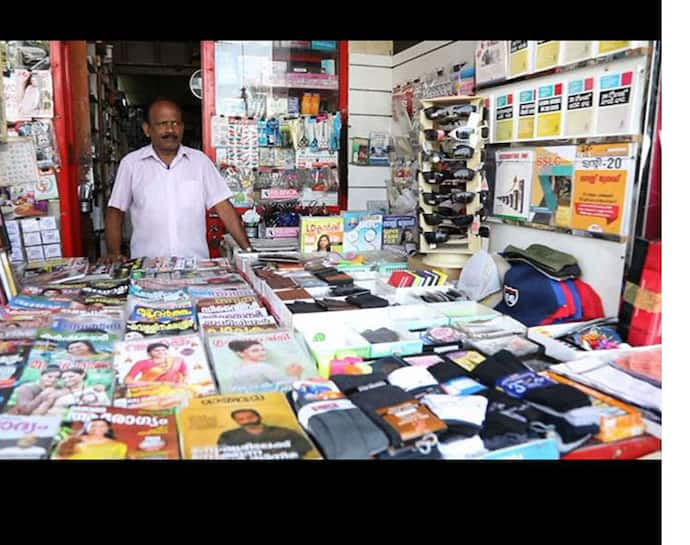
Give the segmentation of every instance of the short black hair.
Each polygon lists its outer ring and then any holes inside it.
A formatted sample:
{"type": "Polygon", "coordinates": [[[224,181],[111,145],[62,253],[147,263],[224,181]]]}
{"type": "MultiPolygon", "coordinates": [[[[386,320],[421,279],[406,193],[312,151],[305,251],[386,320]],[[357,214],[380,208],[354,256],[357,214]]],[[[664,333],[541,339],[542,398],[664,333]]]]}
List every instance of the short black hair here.
{"type": "Polygon", "coordinates": [[[46,375],[44,374],[54,373],[56,372],[61,374],[61,370],[58,366],[54,365],[48,365],[46,368],[41,371],[41,376],[46,375]]]}
{"type": "Polygon", "coordinates": [[[149,355],[151,355],[151,352],[155,349],[161,347],[168,349],[169,349],[169,345],[166,344],[161,342],[157,342],[155,343],[150,344],[152,345],[147,346],[146,350],[149,355]]]}
{"type": "Polygon", "coordinates": [[[173,104],[180,111],[180,115],[182,116],[183,110],[179,103],[175,100],[168,97],[162,96],[158,96],[149,103],[144,110],[144,119],[146,123],[150,123],[150,114],[153,107],[157,104],[163,102],[167,102],[173,104]]]}
{"type": "Polygon", "coordinates": [[[250,408],[245,408],[243,409],[238,409],[232,412],[231,414],[231,418],[235,419],[235,415],[238,413],[247,412],[253,413],[257,418],[261,419],[261,415],[255,410],[250,408]]]}

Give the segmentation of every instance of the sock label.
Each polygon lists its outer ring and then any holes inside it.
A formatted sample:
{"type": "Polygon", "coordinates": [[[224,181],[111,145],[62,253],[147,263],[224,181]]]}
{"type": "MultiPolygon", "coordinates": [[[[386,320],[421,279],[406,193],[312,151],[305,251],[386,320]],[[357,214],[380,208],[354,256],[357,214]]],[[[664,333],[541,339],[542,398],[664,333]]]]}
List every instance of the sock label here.
{"type": "Polygon", "coordinates": [[[522,373],[516,373],[502,378],[496,383],[496,387],[501,389],[513,397],[521,398],[530,390],[544,387],[557,383],[549,378],[530,371],[522,373]]]}
{"type": "Polygon", "coordinates": [[[298,420],[303,427],[308,428],[308,423],[311,417],[333,411],[353,409],[357,407],[348,399],[337,399],[331,401],[317,402],[311,403],[301,408],[298,412],[298,420]]]}
{"type": "Polygon", "coordinates": [[[415,400],[392,406],[377,409],[378,414],[399,433],[403,442],[421,437],[429,433],[447,430],[446,424],[435,415],[425,406],[415,400]]]}

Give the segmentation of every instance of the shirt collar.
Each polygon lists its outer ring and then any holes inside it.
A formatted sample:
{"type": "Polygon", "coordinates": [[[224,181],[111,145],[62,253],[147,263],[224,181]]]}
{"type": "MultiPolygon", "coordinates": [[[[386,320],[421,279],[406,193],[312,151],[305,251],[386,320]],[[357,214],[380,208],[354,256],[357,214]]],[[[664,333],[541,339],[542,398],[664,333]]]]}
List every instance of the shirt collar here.
{"type": "MultiPolygon", "coordinates": [[[[151,143],[143,148],[140,158],[141,160],[151,157],[160,160],[153,147],[151,143]]],[[[187,147],[181,144],[179,148],[176,156],[173,162],[179,157],[189,157],[188,151],[187,147]]]]}

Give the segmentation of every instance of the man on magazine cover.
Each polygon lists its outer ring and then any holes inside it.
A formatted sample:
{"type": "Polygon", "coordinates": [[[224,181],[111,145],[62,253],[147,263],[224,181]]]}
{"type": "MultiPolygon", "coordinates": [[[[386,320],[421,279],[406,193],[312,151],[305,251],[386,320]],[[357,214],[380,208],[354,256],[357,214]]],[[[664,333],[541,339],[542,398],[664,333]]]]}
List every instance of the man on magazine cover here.
{"type": "Polygon", "coordinates": [[[304,458],[314,447],[301,435],[296,431],[283,427],[267,425],[263,423],[261,415],[253,409],[239,409],[231,412],[231,416],[241,427],[220,433],[217,443],[221,458],[240,459],[282,458],[304,458]]]}
{"type": "Polygon", "coordinates": [[[229,200],[231,193],[226,182],[213,163],[203,152],[181,145],[184,129],[181,108],[175,101],[160,98],[151,103],[147,110],[143,130],[152,143],[126,155],[120,162],[106,215],[106,240],[109,260],[121,260],[122,230],[125,212],[130,211],[132,223],[131,257],[158,256],[192,256],[209,257],[206,233],[206,210],[215,208],[226,228],[242,249],[249,250],[250,246],[242,221],[229,200]]]}

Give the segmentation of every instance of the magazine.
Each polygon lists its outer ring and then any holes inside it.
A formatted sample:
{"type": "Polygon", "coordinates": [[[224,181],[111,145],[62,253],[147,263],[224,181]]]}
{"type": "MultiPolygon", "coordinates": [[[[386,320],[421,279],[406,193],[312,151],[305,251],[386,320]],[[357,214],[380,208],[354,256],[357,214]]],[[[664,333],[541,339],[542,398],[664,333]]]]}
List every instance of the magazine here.
{"type": "MultiPolygon", "coordinates": [[[[43,340],[37,343],[29,354],[27,364],[5,408],[6,413],[30,416],[46,415],[62,417],[71,405],[107,405],[111,404],[115,375],[109,358],[89,360],[80,358],[73,360],[55,355],[60,352],[58,343],[43,340]]],[[[84,341],[77,341],[74,345],[82,345],[84,341]]]]}
{"type": "Polygon", "coordinates": [[[184,387],[196,395],[208,395],[216,392],[215,386],[207,360],[203,344],[198,335],[178,335],[145,340],[123,341],[115,345],[114,364],[120,387],[129,388],[153,384],[166,383],[184,387]]]}
{"type": "Polygon", "coordinates": [[[382,247],[383,225],[383,215],[373,213],[366,211],[359,212],[355,211],[347,211],[343,213],[344,230],[343,249],[344,252],[359,252],[380,250],[382,247]]]}
{"type": "Polygon", "coordinates": [[[321,455],[299,424],[284,394],[276,392],[242,395],[213,396],[193,400],[188,407],[182,409],[179,415],[179,424],[184,459],[284,460],[297,459],[321,459],[321,455]]]}
{"type": "Polygon", "coordinates": [[[300,251],[306,253],[319,251],[332,252],[337,252],[342,251],[343,237],[343,219],[341,216],[333,217],[307,217],[305,216],[301,218],[300,227],[300,251]]]}
{"type": "Polygon", "coordinates": [[[256,296],[241,296],[237,297],[218,297],[201,299],[197,301],[197,308],[199,315],[210,315],[226,313],[252,311],[256,311],[262,308],[256,296]]]}
{"type": "Polygon", "coordinates": [[[129,340],[142,339],[146,337],[168,336],[173,335],[194,333],[197,329],[196,324],[193,318],[183,318],[181,319],[175,319],[164,322],[152,322],[129,320],[126,322],[125,329],[124,340],[129,340]]]}
{"type": "Polygon", "coordinates": [[[418,246],[419,235],[416,216],[396,215],[385,215],[383,218],[383,249],[391,250],[403,253],[406,255],[412,255],[416,253],[418,246]]]}
{"type": "Polygon", "coordinates": [[[77,406],[71,408],[63,420],[51,458],[66,460],[103,459],[180,459],[176,418],[172,411],[152,412],[115,407],[91,407],[77,406]]]}
{"type": "Polygon", "coordinates": [[[19,416],[3,414],[0,418],[0,459],[43,459],[48,458],[49,452],[53,443],[53,439],[60,427],[61,418],[53,416],[19,416]]]}
{"type": "Polygon", "coordinates": [[[57,314],[52,324],[52,329],[56,331],[67,332],[81,331],[85,330],[90,331],[99,331],[108,333],[120,337],[123,330],[122,316],[121,315],[89,313],[66,313],[57,314]]]}
{"type": "Polygon", "coordinates": [[[209,337],[208,342],[209,353],[221,393],[255,392],[264,391],[290,391],[293,381],[318,376],[317,370],[310,356],[303,345],[297,340],[292,332],[282,329],[268,332],[216,335],[209,337]]]}
{"type": "Polygon", "coordinates": [[[0,355],[0,389],[9,388],[14,387],[22,375],[31,347],[25,345],[23,346],[17,346],[16,350],[12,352],[6,352],[0,355]]]}

